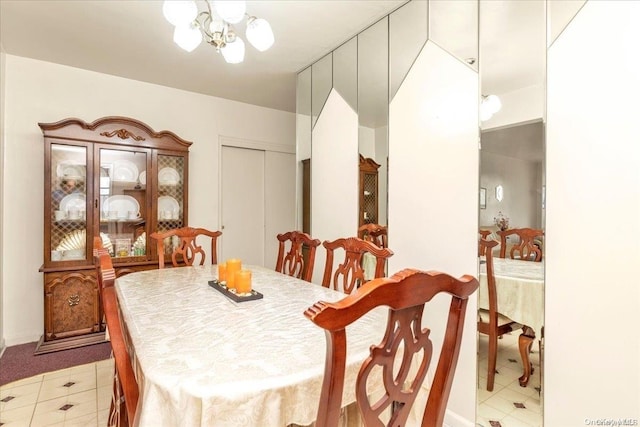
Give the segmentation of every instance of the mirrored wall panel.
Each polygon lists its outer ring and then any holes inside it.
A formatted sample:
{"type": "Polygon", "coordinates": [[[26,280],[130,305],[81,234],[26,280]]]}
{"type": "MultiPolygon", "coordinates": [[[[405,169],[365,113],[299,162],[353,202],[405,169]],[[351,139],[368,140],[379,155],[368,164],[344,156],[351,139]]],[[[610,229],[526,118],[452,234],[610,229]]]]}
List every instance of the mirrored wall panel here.
{"type": "Polygon", "coordinates": [[[312,126],[314,126],[328,96],[333,86],[332,61],[332,54],[330,53],[312,65],[311,69],[312,87],[312,94],[311,98],[312,104],[312,126]]]}
{"type": "Polygon", "coordinates": [[[512,420],[532,426],[541,426],[543,421],[544,299],[545,233],[544,229],[545,157],[545,83],[546,49],[545,0],[519,2],[496,0],[480,0],[480,79],[481,87],[480,114],[481,122],[479,235],[496,245],[480,255],[479,271],[480,285],[478,304],[479,309],[477,423],[487,427],[497,422],[505,426],[512,420]],[[492,312],[500,316],[499,325],[492,324],[492,312]],[[496,299],[488,297],[493,292],[496,299]]]}

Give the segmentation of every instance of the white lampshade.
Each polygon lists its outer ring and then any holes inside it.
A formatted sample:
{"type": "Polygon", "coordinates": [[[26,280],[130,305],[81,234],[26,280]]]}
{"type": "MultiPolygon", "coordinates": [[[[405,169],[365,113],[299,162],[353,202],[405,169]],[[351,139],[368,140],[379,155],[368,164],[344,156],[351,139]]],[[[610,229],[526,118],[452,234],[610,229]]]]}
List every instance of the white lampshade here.
{"type": "Polygon", "coordinates": [[[226,62],[234,64],[241,63],[244,59],[245,49],[245,45],[242,39],[238,37],[236,37],[234,42],[226,44],[221,50],[221,52],[226,62]]]}
{"type": "Polygon", "coordinates": [[[484,101],[484,103],[486,103],[488,110],[493,114],[497,112],[501,109],[501,102],[498,96],[494,95],[489,95],[484,101]]]}
{"type": "Polygon", "coordinates": [[[224,20],[232,24],[240,22],[244,17],[246,9],[246,5],[245,1],[218,0],[213,2],[214,7],[218,15],[224,20]]]}
{"type": "Polygon", "coordinates": [[[165,0],[163,6],[163,14],[168,21],[175,26],[186,26],[195,20],[198,13],[198,9],[194,0],[165,0]]]}
{"type": "Polygon", "coordinates": [[[479,117],[480,115],[480,120],[483,121],[489,120],[493,115],[487,108],[485,108],[483,104],[481,104],[480,108],[479,117]]]}
{"type": "Polygon", "coordinates": [[[270,48],[274,42],[274,35],[270,24],[265,20],[261,18],[251,18],[247,23],[246,36],[249,42],[259,51],[264,51],[270,48]]]}
{"type": "Polygon", "coordinates": [[[203,37],[199,27],[189,24],[184,26],[176,26],[174,31],[174,35],[173,39],[176,44],[186,51],[189,52],[193,51],[202,41],[203,37]]]}

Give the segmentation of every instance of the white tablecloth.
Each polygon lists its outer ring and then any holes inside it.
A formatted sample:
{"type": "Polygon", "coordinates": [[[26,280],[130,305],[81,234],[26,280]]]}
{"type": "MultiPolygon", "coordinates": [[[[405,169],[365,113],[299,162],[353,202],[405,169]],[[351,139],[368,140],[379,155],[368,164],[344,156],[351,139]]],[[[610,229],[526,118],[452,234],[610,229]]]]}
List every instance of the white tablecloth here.
{"type": "MultiPolygon", "coordinates": [[[[544,262],[523,261],[504,258],[493,258],[499,311],[512,320],[533,328],[540,337],[541,328],[544,324],[544,262]]],[[[483,257],[480,266],[479,308],[489,309],[486,276],[486,265],[483,257]]]]}
{"type": "MultiPolygon", "coordinates": [[[[334,301],[344,298],[343,294],[260,267],[248,266],[253,273],[253,288],[265,295],[261,300],[235,303],[208,285],[207,281],[216,277],[216,266],[199,266],[137,272],[118,278],[116,284],[121,312],[129,333],[135,356],[136,371],[141,385],[139,426],[285,426],[291,423],[308,424],[315,421],[324,369],[326,340],[324,332],[303,315],[304,310],[319,300],[334,301]]],[[[342,405],[355,401],[353,386],[360,364],[368,356],[369,346],[380,342],[388,309],[381,308],[347,329],[348,348],[347,373],[342,405]]]]}

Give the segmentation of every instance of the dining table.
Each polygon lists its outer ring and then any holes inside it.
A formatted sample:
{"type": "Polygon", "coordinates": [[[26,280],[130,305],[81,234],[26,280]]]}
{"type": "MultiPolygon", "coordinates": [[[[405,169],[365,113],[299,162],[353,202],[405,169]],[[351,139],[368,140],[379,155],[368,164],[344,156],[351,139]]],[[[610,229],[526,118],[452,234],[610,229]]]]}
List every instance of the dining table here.
{"type": "MultiPolygon", "coordinates": [[[[494,257],[493,262],[498,308],[500,313],[525,327],[519,338],[519,349],[523,364],[523,374],[519,380],[520,385],[524,387],[528,384],[532,371],[529,355],[532,343],[536,336],[541,337],[544,324],[544,261],[538,262],[515,259],[494,257]]],[[[480,257],[479,276],[479,308],[489,309],[486,268],[486,262],[484,257],[480,257]]]]}
{"type": "MultiPolygon", "coordinates": [[[[345,297],[342,293],[258,266],[243,266],[252,271],[252,288],[264,296],[260,299],[237,302],[210,286],[208,282],[217,278],[217,265],[204,265],[134,272],[117,278],[115,283],[120,315],[123,321],[127,343],[140,389],[140,397],[135,426],[272,426],[309,425],[315,421],[324,374],[326,341],[324,331],[305,318],[303,311],[318,301],[334,302],[345,297]]],[[[381,341],[389,309],[380,306],[347,328],[348,348],[343,407],[355,401],[355,382],[360,366],[369,354],[369,347],[381,341]]],[[[373,381],[371,389],[382,389],[382,383],[373,381]]]]}

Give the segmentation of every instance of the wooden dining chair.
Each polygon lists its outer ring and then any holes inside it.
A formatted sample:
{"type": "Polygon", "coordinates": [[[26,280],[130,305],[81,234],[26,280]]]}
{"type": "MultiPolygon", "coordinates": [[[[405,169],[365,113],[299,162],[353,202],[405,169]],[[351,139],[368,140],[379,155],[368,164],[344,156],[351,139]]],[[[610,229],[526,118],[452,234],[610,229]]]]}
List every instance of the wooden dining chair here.
{"type": "Polygon", "coordinates": [[[487,240],[492,233],[492,231],[490,230],[486,230],[480,229],[479,232],[480,238],[478,246],[478,255],[480,256],[484,256],[486,248],[480,244],[481,239],[487,240]]]}
{"type": "Polygon", "coordinates": [[[542,239],[544,235],[544,231],[540,229],[526,228],[517,228],[497,232],[501,239],[500,257],[504,259],[507,255],[507,240],[509,236],[515,236],[520,240],[512,246],[509,251],[509,257],[512,259],[517,259],[531,261],[541,261],[543,257],[542,248],[542,239]]]}
{"type": "Polygon", "coordinates": [[[388,248],[387,239],[387,226],[382,225],[378,224],[369,223],[363,225],[359,227],[358,232],[358,238],[365,240],[370,241],[380,247],[384,248],[388,248]]]}
{"type": "Polygon", "coordinates": [[[498,344],[498,338],[507,333],[523,327],[522,326],[503,315],[499,312],[493,262],[493,248],[498,245],[498,241],[481,239],[479,244],[485,257],[487,293],[489,304],[489,310],[483,309],[479,309],[477,326],[478,332],[487,335],[489,343],[488,358],[487,387],[487,391],[493,391],[495,379],[498,344]]]}
{"type": "Polygon", "coordinates": [[[119,317],[116,290],[112,283],[102,289],[102,298],[107,324],[110,334],[110,341],[115,364],[114,387],[114,400],[109,417],[109,425],[126,426],[135,425],[135,419],[139,396],[139,387],[133,369],[129,352],[124,337],[123,329],[119,317]]]}
{"type": "Polygon", "coordinates": [[[279,247],[275,271],[282,273],[310,282],[312,278],[315,259],[316,249],[321,243],[319,239],[313,239],[309,234],[299,231],[290,231],[276,236],[279,243],[279,247]],[[285,249],[288,244],[289,250],[285,249]]]}
{"type": "Polygon", "coordinates": [[[374,278],[384,277],[385,273],[385,264],[387,259],[394,254],[389,248],[382,248],[371,242],[355,237],[348,238],[340,238],[336,240],[323,242],[323,245],[326,249],[326,260],[322,284],[325,287],[334,289],[349,294],[355,289],[365,283],[365,272],[363,266],[363,257],[365,253],[369,253],[375,257],[375,267],[374,278]],[[344,253],[344,261],[336,267],[335,271],[333,271],[334,263],[334,254],[336,250],[342,250],[344,253]]]}
{"type": "Polygon", "coordinates": [[[179,241],[178,245],[174,246],[171,256],[172,265],[175,267],[183,265],[191,266],[199,257],[199,265],[204,265],[206,254],[202,247],[197,244],[196,239],[200,236],[206,236],[211,238],[211,264],[217,264],[217,238],[223,233],[219,231],[212,231],[202,228],[185,227],[162,232],[155,232],[150,235],[155,239],[157,244],[157,251],[159,262],[159,268],[164,268],[165,264],[165,239],[171,241],[173,237],[177,237],[179,241]]]}
{"type": "Polygon", "coordinates": [[[370,354],[361,367],[355,385],[357,403],[365,426],[404,426],[429,368],[433,351],[429,328],[422,328],[422,314],[426,304],[440,293],[451,294],[451,300],[442,347],[430,390],[421,426],[442,426],[445,412],[458,359],[468,298],[478,287],[478,282],[474,277],[466,275],[458,279],[444,273],[433,271],[427,272],[407,269],[397,273],[390,278],[377,278],[365,284],[350,295],[334,303],[319,301],[305,311],[305,316],[325,331],[327,346],[325,369],[316,423],[317,427],[337,427],[341,410],[347,350],[346,327],[378,306],[389,306],[389,311],[385,334],[380,345],[370,347],[370,354]],[[372,403],[367,385],[371,373],[382,375],[385,392],[378,400],[372,403]],[[414,359],[420,363],[415,374],[411,369],[414,359]],[[404,353],[399,364],[399,351],[404,353]],[[380,416],[391,418],[382,422],[380,416]]]}

